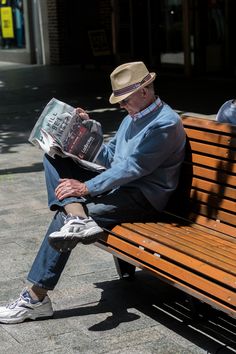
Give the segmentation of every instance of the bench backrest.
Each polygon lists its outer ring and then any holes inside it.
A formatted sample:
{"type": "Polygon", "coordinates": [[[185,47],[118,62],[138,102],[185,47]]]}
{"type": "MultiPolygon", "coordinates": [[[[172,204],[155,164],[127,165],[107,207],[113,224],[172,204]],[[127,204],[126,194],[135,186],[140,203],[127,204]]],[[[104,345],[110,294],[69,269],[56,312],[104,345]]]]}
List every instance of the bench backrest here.
{"type": "Polygon", "coordinates": [[[185,219],[221,232],[236,238],[235,225],[236,227],[236,165],[235,161],[236,155],[236,126],[218,123],[210,120],[183,115],[182,119],[187,136],[186,157],[183,166],[179,186],[171,201],[169,210],[185,219]]]}

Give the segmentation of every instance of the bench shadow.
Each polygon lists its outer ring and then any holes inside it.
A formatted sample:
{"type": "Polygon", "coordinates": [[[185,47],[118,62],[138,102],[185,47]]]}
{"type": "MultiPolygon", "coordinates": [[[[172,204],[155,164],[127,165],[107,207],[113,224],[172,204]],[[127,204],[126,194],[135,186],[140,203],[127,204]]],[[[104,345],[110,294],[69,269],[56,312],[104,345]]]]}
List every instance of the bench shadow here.
{"type": "Polygon", "coordinates": [[[157,325],[162,325],[166,328],[172,331],[210,353],[233,353],[236,349],[236,320],[233,319],[207,305],[203,305],[203,315],[197,318],[192,315],[191,298],[180,290],[176,289],[161,281],[146,271],[137,271],[135,281],[115,280],[102,282],[94,284],[99,288],[103,290],[100,301],[95,305],[86,305],[76,308],[56,311],[54,315],[55,319],[72,317],[77,316],[87,316],[93,314],[108,313],[113,313],[104,320],[91,326],[88,330],[93,331],[104,331],[113,330],[121,324],[125,322],[133,322],[132,326],[133,330],[142,328],[145,326],[139,314],[140,313],[153,319],[157,325]],[[139,323],[135,324],[135,321],[141,321],[141,328],[139,323]]]}

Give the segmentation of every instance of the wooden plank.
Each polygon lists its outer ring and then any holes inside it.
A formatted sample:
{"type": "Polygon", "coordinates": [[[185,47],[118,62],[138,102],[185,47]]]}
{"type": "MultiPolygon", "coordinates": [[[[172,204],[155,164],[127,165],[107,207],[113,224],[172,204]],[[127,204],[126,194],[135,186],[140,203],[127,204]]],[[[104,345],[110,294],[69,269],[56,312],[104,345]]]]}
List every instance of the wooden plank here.
{"type": "Polygon", "coordinates": [[[138,260],[140,260],[154,267],[155,267],[169,275],[174,276],[176,280],[180,280],[193,287],[208,294],[212,297],[220,299],[231,306],[235,308],[236,302],[236,294],[235,290],[230,290],[219,285],[208,279],[202,277],[175,264],[171,263],[171,259],[167,260],[145,251],[116,237],[112,235],[109,235],[107,241],[110,245],[138,260]]]}
{"type": "Polygon", "coordinates": [[[220,269],[229,272],[234,275],[236,275],[236,261],[235,254],[230,257],[225,254],[223,255],[218,251],[207,248],[202,247],[202,245],[198,244],[193,240],[189,239],[191,234],[185,235],[178,233],[174,233],[158,224],[150,223],[140,224],[122,224],[122,227],[129,231],[125,233],[124,229],[119,229],[119,235],[125,235],[130,240],[131,235],[135,240],[135,236],[133,233],[137,232],[137,240],[141,236],[158,243],[158,248],[161,244],[178,251],[184,255],[188,255],[196,259],[200,260],[220,269]]]}
{"type": "MultiPolygon", "coordinates": [[[[196,213],[197,215],[201,215],[213,220],[217,222],[222,222],[220,223],[228,224],[234,227],[236,226],[236,219],[235,214],[232,214],[216,208],[214,209],[211,207],[204,204],[199,203],[195,201],[195,203],[193,203],[191,207],[191,211],[196,213]]],[[[222,226],[222,232],[227,233],[227,228],[224,226],[222,226]]],[[[191,215],[189,218],[195,220],[191,215]]]]}
{"type": "Polygon", "coordinates": [[[195,190],[197,189],[192,189],[190,193],[190,197],[192,201],[200,201],[203,203],[205,203],[213,208],[222,209],[223,209],[236,214],[236,206],[235,201],[232,201],[228,199],[224,198],[217,194],[210,193],[199,191],[195,190]]]}
{"type": "Polygon", "coordinates": [[[158,228],[159,232],[163,229],[163,232],[168,232],[173,238],[177,238],[183,240],[184,240],[186,246],[190,245],[190,248],[195,245],[202,249],[202,252],[208,255],[208,250],[215,253],[219,255],[219,257],[223,256],[232,260],[233,260],[233,265],[236,261],[236,250],[235,243],[232,248],[232,243],[225,243],[220,242],[219,238],[208,238],[208,236],[205,232],[204,237],[200,231],[189,227],[187,230],[183,228],[179,228],[170,224],[160,223],[159,222],[156,224],[142,224],[139,226],[146,228],[146,227],[156,229],[154,228],[158,228]]]}
{"type": "Polygon", "coordinates": [[[222,303],[220,299],[213,298],[209,295],[204,294],[196,288],[192,288],[191,286],[187,284],[182,282],[181,279],[177,280],[170,275],[168,275],[155,268],[150,267],[152,266],[144,263],[140,260],[134,259],[128,255],[106,243],[100,240],[95,244],[99,247],[109,252],[115,256],[120,258],[127,262],[128,262],[139,268],[147,270],[160,279],[175,287],[185,292],[190,295],[195,297],[204,302],[207,303],[217,309],[223,311],[233,318],[236,318],[236,311],[229,305],[222,303]]]}
{"type": "MultiPolygon", "coordinates": [[[[177,227],[196,228],[198,231],[201,230],[205,233],[221,238],[224,242],[226,240],[235,245],[236,241],[235,228],[233,227],[229,227],[230,230],[227,230],[227,233],[223,233],[221,229],[217,230],[217,228],[211,224],[213,223],[222,224],[215,220],[209,220],[207,219],[208,222],[202,224],[198,221],[197,223],[198,215],[195,216],[194,221],[185,218],[179,215],[179,216],[176,215],[169,211],[164,211],[160,216],[163,221],[163,222],[170,223],[174,225],[176,224],[177,227]],[[232,235],[231,236],[231,231],[234,231],[232,235]]],[[[229,226],[225,224],[221,225],[224,227],[228,227],[229,226]]],[[[157,220],[158,224],[161,220],[157,220]]],[[[199,216],[200,218],[204,218],[200,215],[199,216]]]]}
{"type": "Polygon", "coordinates": [[[209,216],[202,215],[190,209],[189,201],[187,199],[186,202],[181,204],[179,209],[178,216],[175,210],[171,209],[165,210],[162,214],[169,218],[177,218],[178,222],[182,223],[184,225],[191,225],[191,227],[197,227],[197,228],[201,227],[205,230],[210,233],[221,233],[223,239],[232,239],[236,240],[235,225],[230,225],[222,221],[223,220],[209,218],[209,216]]]}
{"type": "Polygon", "coordinates": [[[209,180],[216,184],[220,185],[222,190],[223,188],[224,190],[224,186],[234,187],[236,184],[236,175],[227,174],[225,171],[220,172],[220,171],[209,169],[200,166],[194,165],[192,167],[192,171],[193,177],[196,177],[201,178],[205,180],[209,180]]]}
{"type": "Polygon", "coordinates": [[[206,155],[211,155],[211,156],[220,158],[233,161],[232,162],[232,163],[235,161],[236,157],[236,151],[234,150],[230,150],[229,148],[221,147],[214,145],[207,144],[200,142],[198,142],[191,140],[189,142],[192,153],[200,153],[206,155]]]}
{"type": "Polygon", "coordinates": [[[201,215],[192,213],[191,217],[194,222],[195,223],[205,227],[216,231],[221,232],[226,235],[229,235],[235,238],[236,240],[235,227],[236,226],[231,226],[224,223],[220,220],[216,220],[210,219],[204,215],[201,215]]]}
{"type": "Polygon", "coordinates": [[[203,167],[195,165],[193,165],[192,168],[193,176],[201,177],[204,179],[212,180],[213,181],[219,184],[227,185],[231,186],[235,186],[236,184],[236,175],[230,174],[230,170],[227,174],[225,171],[216,170],[203,167]]]}
{"type": "MultiPolygon", "coordinates": [[[[196,229],[205,231],[207,228],[207,232],[212,235],[216,235],[218,237],[223,240],[224,243],[226,240],[232,243],[231,244],[233,247],[236,242],[235,228],[233,227],[229,227],[231,231],[234,231],[233,235],[230,235],[230,231],[228,230],[227,229],[227,233],[222,233],[222,229],[218,230],[215,228],[210,228],[212,227],[207,224],[209,224],[209,220],[207,218],[207,221],[206,226],[204,222],[202,222],[202,224],[197,222],[191,224],[191,227],[196,229]]],[[[217,223],[217,225],[222,224],[217,221],[213,220],[210,220],[210,223],[217,223]]],[[[200,215],[199,214],[199,218],[205,218],[200,215]]],[[[224,227],[228,227],[228,226],[223,224],[224,227]]]]}
{"type": "Polygon", "coordinates": [[[210,120],[203,119],[201,118],[188,116],[183,114],[181,117],[183,124],[185,128],[189,127],[193,127],[193,128],[205,131],[211,131],[217,133],[223,134],[227,134],[234,137],[236,136],[236,127],[230,124],[224,123],[220,123],[210,120]]]}
{"type": "Polygon", "coordinates": [[[208,265],[208,264],[192,258],[187,255],[183,255],[182,253],[162,245],[159,245],[159,252],[157,253],[156,241],[150,241],[149,239],[145,239],[141,240],[143,247],[140,248],[129,242],[131,241],[135,243],[136,241],[138,246],[141,236],[137,234],[129,233],[129,237],[127,237],[127,233],[131,230],[121,229],[119,231],[119,236],[123,237],[122,241],[127,242],[127,247],[130,245],[137,248],[137,253],[139,256],[139,250],[146,250],[149,255],[151,248],[157,257],[172,263],[185,269],[190,270],[186,267],[192,268],[191,272],[192,271],[198,274],[202,273],[202,275],[211,278],[211,282],[214,279],[226,285],[229,285],[231,288],[236,289],[235,279],[235,275],[233,276],[225,272],[213,267],[208,265]]]}
{"type": "Polygon", "coordinates": [[[231,161],[221,159],[219,162],[219,159],[215,157],[205,156],[200,154],[194,153],[192,153],[190,162],[184,162],[187,164],[191,163],[192,164],[202,165],[208,168],[220,169],[222,171],[230,171],[230,173],[235,174],[236,174],[236,164],[231,162],[231,161]]]}
{"type": "Polygon", "coordinates": [[[183,232],[188,235],[191,234],[191,238],[193,237],[201,242],[204,240],[204,242],[214,246],[220,248],[220,250],[228,250],[232,252],[235,258],[236,254],[236,239],[229,239],[229,237],[225,238],[223,234],[217,233],[209,233],[209,230],[202,230],[201,228],[197,228],[195,224],[189,225],[189,226],[176,223],[163,223],[158,221],[158,225],[162,226],[168,229],[172,232],[179,232],[179,231],[183,232]]]}
{"type": "Polygon", "coordinates": [[[193,190],[211,191],[212,193],[217,194],[220,196],[222,195],[226,198],[227,198],[231,199],[235,201],[236,199],[236,189],[235,187],[225,186],[220,185],[217,183],[213,181],[209,181],[194,177],[192,180],[192,186],[193,190]]]}
{"type": "MultiPolygon", "coordinates": [[[[180,252],[184,255],[188,255],[192,257],[212,265],[213,266],[223,270],[229,272],[234,275],[236,271],[234,262],[226,258],[220,259],[215,253],[211,254],[205,250],[200,248],[197,250],[194,244],[186,244],[185,241],[175,237],[171,234],[161,229],[155,230],[150,230],[150,225],[148,229],[140,229],[138,225],[134,224],[122,224],[122,228],[123,226],[130,231],[126,234],[130,241],[130,236],[135,237],[133,234],[134,230],[137,234],[138,232],[137,238],[141,236],[158,243],[159,246],[161,244],[176,250],[180,252]]],[[[142,228],[148,224],[141,224],[142,228]]]]}
{"type": "Polygon", "coordinates": [[[189,139],[192,140],[198,140],[202,142],[203,143],[211,143],[224,146],[225,147],[229,149],[235,149],[236,147],[236,137],[230,137],[232,136],[222,134],[217,131],[217,133],[213,133],[208,131],[204,131],[192,128],[185,127],[185,130],[189,139]]]}

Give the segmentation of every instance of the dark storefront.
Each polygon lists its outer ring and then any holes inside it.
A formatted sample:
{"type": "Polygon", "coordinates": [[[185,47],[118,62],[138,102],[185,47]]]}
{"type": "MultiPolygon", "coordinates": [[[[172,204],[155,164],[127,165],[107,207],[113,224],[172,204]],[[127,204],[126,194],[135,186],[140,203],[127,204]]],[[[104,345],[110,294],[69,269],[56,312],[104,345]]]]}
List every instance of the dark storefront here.
{"type": "Polygon", "coordinates": [[[97,65],[109,63],[116,64],[131,60],[143,60],[151,66],[160,68],[165,71],[178,72],[187,75],[209,75],[218,73],[222,75],[235,74],[235,51],[233,43],[233,37],[235,30],[235,23],[233,18],[236,8],[236,2],[232,0],[98,0],[88,0],[82,4],[76,1],[70,1],[66,6],[67,29],[64,35],[67,40],[67,48],[64,53],[74,52],[74,56],[68,55],[64,57],[65,61],[87,65],[92,64],[97,65]]]}
{"type": "Polygon", "coordinates": [[[233,18],[236,8],[236,2],[232,0],[149,0],[145,1],[141,0],[117,0],[116,2],[116,36],[117,40],[116,55],[118,61],[140,58],[152,65],[160,67],[164,70],[177,71],[182,72],[188,75],[195,74],[226,73],[235,73],[235,49],[233,38],[235,31],[235,22],[233,18]]]}
{"type": "Polygon", "coordinates": [[[233,39],[236,25],[233,17],[236,9],[236,0],[87,0],[82,2],[75,0],[68,1],[64,0],[0,0],[1,7],[0,32],[0,61],[4,56],[9,60],[12,51],[18,59],[20,54],[26,53],[28,62],[44,64],[77,64],[83,67],[100,67],[104,65],[116,65],[126,61],[143,60],[149,65],[162,71],[182,73],[188,76],[195,75],[219,75],[224,76],[235,75],[236,67],[236,53],[233,39]]]}

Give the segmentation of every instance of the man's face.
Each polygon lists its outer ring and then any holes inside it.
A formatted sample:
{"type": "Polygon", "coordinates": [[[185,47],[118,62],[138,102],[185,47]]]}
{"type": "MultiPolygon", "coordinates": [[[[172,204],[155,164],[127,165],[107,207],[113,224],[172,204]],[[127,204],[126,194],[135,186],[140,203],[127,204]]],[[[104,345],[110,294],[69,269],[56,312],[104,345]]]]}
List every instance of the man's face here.
{"type": "Polygon", "coordinates": [[[145,107],[146,88],[143,88],[132,94],[125,99],[119,102],[121,108],[123,108],[132,116],[147,107],[145,107]]]}

